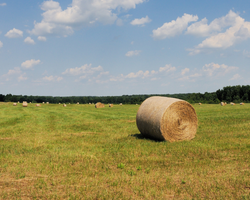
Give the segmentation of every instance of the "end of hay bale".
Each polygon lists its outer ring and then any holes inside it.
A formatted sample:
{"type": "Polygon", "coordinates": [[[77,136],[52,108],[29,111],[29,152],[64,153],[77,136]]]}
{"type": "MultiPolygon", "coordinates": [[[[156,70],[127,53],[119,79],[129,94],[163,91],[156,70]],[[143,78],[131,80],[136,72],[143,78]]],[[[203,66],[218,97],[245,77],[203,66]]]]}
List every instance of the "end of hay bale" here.
{"type": "Polygon", "coordinates": [[[13,103],[13,106],[17,106],[17,103],[13,103]]]}
{"type": "Polygon", "coordinates": [[[68,105],[64,104],[63,103],[63,107],[66,107],[68,105]]]}
{"type": "Polygon", "coordinates": [[[46,102],[46,104],[49,104],[49,102],[46,102]]]}
{"type": "Polygon", "coordinates": [[[122,106],[122,103],[118,104],[121,106],[122,106]]]}
{"type": "Polygon", "coordinates": [[[113,107],[113,104],[109,104],[109,107],[113,107]]]}
{"type": "Polygon", "coordinates": [[[36,104],[36,107],[41,107],[41,104],[36,104]]]}
{"type": "Polygon", "coordinates": [[[99,102],[98,102],[95,104],[95,108],[104,108],[105,106],[103,103],[99,102]]]}
{"type": "Polygon", "coordinates": [[[242,103],[241,101],[240,105],[244,105],[243,101],[242,103]]]}
{"type": "Polygon", "coordinates": [[[199,103],[199,105],[202,105],[202,103],[199,103]]]}
{"type": "Polygon", "coordinates": [[[147,99],[142,103],[137,113],[136,119],[136,123],[138,128],[142,135],[153,138],[159,140],[166,140],[170,142],[186,140],[190,140],[194,138],[197,130],[198,125],[198,121],[197,116],[195,110],[192,105],[185,101],[179,99],[173,98],[155,96],[147,99]]]}

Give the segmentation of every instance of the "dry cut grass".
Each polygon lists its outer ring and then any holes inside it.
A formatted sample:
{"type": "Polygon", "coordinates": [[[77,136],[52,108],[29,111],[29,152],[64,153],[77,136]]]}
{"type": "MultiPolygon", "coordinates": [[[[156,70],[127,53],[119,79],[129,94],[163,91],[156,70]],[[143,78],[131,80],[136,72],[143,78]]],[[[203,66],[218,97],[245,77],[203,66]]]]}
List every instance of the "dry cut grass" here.
{"type": "Polygon", "coordinates": [[[36,108],[34,103],[24,108],[20,103],[15,107],[10,104],[0,104],[0,199],[250,199],[250,136],[249,132],[250,118],[250,104],[231,106],[209,105],[194,105],[198,116],[199,124],[196,136],[193,140],[173,143],[155,141],[142,137],[137,129],[135,119],[138,106],[134,105],[116,105],[111,109],[107,106],[102,109],[95,109],[94,105],[71,105],[64,108],[60,105],[51,104],[36,108]]]}

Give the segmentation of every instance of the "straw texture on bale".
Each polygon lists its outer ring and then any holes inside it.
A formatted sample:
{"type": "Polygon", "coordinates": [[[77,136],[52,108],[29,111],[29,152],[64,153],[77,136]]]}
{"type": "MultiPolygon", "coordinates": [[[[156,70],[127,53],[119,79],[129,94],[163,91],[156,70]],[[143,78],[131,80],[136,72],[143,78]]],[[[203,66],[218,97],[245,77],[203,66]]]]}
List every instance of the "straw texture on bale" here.
{"type": "Polygon", "coordinates": [[[222,107],[223,106],[226,104],[223,102],[220,103],[222,107]]]}
{"type": "Polygon", "coordinates": [[[99,102],[95,104],[95,108],[104,108],[105,106],[103,103],[99,102]]]}
{"type": "Polygon", "coordinates": [[[66,107],[68,105],[64,104],[63,103],[63,107],[66,107]]]}
{"type": "Polygon", "coordinates": [[[242,103],[241,101],[240,105],[244,105],[243,101],[242,103]]]}
{"type": "Polygon", "coordinates": [[[109,107],[113,107],[113,104],[109,104],[109,107]]]}
{"type": "Polygon", "coordinates": [[[198,122],[197,116],[195,111],[191,104],[185,101],[179,99],[164,97],[154,96],[145,100],[141,105],[137,113],[136,119],[136,123],[139,130],[143,135],[156,139],[161,140],[166,140],[170,142],[185,140],[190,140],[194,138],[197,130],[198,122]]]}
{"type": "Polygon", "coordinates": [[[49,104],[49,102],[46,103],[49,104]]]}
{"type": "Polygon", "coordinates": [[[41,104],[36,104],[36,107],[41,107],[41,104]]]}
{"type": "Polygon", "coordinates": [[[13,106],[17,106],[17,103],[13,103],[13,106]]]}

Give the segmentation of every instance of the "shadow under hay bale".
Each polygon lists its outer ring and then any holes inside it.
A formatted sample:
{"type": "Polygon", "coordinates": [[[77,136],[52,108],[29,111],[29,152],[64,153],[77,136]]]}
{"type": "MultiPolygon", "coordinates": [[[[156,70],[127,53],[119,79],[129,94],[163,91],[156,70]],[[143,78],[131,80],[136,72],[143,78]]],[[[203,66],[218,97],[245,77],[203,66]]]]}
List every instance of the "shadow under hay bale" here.
{"type": "Polygon", "coordinates": [[[158,140],[166,140],[170,142],[186,140],[190,140],[194,138],[197,130],[198,122],[197,116],[195,111],[191,104],[185,101],[179,99],[173,98],[155,96],[147,99],[142,103],[137,113],[136,119],[136,123],[139,130],[143,135],[147,137],[151,137],[158,140]]]}

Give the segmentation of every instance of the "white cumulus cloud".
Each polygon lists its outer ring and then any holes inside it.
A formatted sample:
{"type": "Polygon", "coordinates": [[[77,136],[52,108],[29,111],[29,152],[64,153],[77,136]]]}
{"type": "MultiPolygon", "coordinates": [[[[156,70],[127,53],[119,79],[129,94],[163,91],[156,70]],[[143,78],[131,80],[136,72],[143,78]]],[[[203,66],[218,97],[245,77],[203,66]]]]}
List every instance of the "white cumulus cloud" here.
{"type": "Polygon", "coordinates": [[[30,59],[32,60],[27,60],[21,64],[22,68],[27,69],[31,69],[36,65],[37,65],[42,61],[38,60],[30,59]]]}
{"type": "Polygon", "coordinates": [[[186,68],[181,71],[181,75],[184,75],[190,71],[190,69],[188,68],[186,68]]]}
{"type": "Polygon", "coordinates": [[[73,33],[75,28],[83,27],[98,23],[104,24],[112,24],[117,21],[117,25],[121,25],[121,20],[118,20],[118,14],[123,10],[127,10],[135,8],[137,4],[143,3],[145,0],[90,0],[73,0],[70,6],[63,10],[60,5],[57,1],[49,0],[51,1],[44,1],[41,6],[41,9],[45,12],[41,13],[43,18],[41,22],[35,22],[34,27],[30,32],[32,34],[44,36],[50,34],[67,36],[73,33]]]}
{"type": "Polygon", "coordinates": [[[166,67],[161,67],[159,68],[159,72],[165,72],[166,73],[176,71],[176,67],[172,67],[172,66],[168,64],[166,65],[164,66],[166,67]]]}
{"type": "Polygon", "coordinates": [[[139,50],[136,50],[132,51],[128,51],[125,55],[128,57],[135,56],[139,55],[141,51],[139,50]]]}
{"type": "Polygon", "coordinates": [[[214,19],[208,26],[208,20],[205,18],[204,17],[201,21],[194,23],[188,27],[186,32],[187,34],[191,34],[199,36],[208,36],[213,35],[223,30],[223,28],[236,25],[237,21],[237,18],[240,16],[234,12],[230,10],[228,14],[227,15],[220,18],[218,18],[214,19]]]}
{"type": "Polygon", "coordinates": [[[0,6],[6,6],[8,4],[4,3],[1,3],[0,6]]]}
{"type": "Polygon", "coordinates": [[[35,41],[30,37],[26,37],[28,38],[25,38],[24,42],[28,44],[30,44],[34,45],[35,43],[35,41]]]}
{"type": "Polygon", "coordinates": [[[46,41],[48,39],[46,37],[42,36],[38,36],[38,40],[41,41],[46,41]]]}
{"type": "Polygon", "coordinates": [[[238,74],[236,74],[229,80],[233,81],[231,80],[237,80],[241,78],[242,77],[238,74]]]}
{"type": "Polygon", "coordinates": [[[133,25],[139,25],[144,26],[145,23],[148,23],[152,21],[147,15],[145,18],[138,19],[134,19],[133,22],[132,20],[130,24],[133,25]]]}
{"type": "Polygon", "coordinates": [[[0,48],[4,47],[3,46],[3,44],[0,40],[0,48]]]}
{"type": "Polygon", "coordinates": [[[165,23],[160,27],[155,30],[153,30],[153,38],[158,39],[164,39],[168,37],[173,37],[177,35],[182,33],[187,27],[190,22],[196,21],[198,20],[198,16],[196,14],[195,16],[188,14],[185,13],[182,17],[179,17],[175,20],[173,20],[170,22],[165,23]]]}
{"type": "Polygon", "coordinates": [[[230,47],[237,43],[238,43],[250,38],[250,22],[248,22],[237,14],[232,11],[228,11],[230,12],[225,16],[214,20],[208,25],[206,19],[202,19],[204,20],[191,25],[188,29],[187,33],[191,34],[195,34],[201,36],[209,36],[194,48],[192,49],[188,49],[190,55],[194,55],[199,53],[206,49],[210,49],[214,48],[221,49],[225,49],[230,47]],[[223,28],[227,28],[228,29],[224,30],[223,29],[223,28]]]}
{"type": "Polygon", "coordinates": [[[103,71],[103,70],[102,66],[95,67],[91,67],[91,64],[86,64],[82,66],[78,68],[78,67],[66,69],[62,74],[66,75],[67,74],[76,76],[80,75],[84,75],[80,77],[84,78],[88,75],[90,75],[96,72],[98,72],[103,71]]]}
{"type": "Polygon", "coordinates": [[[23,31],[19,30],[15,28],[14,27],[13,29],[9,31],[4,35],[9,38],[14,38],[23,37],[23,31]]]}
{"type": "Polygon", "coordinates": [[[206,75],[211,77],[212,76],[225,75],[225,74],[238,69],[238,67],[230,66],[223,64],[209,63],[210,64],[205,64],[202,69],[205,74],[206,75]]]}
{"type": "Polygon", "coordinates": [[[54,76],[50,75],[52,76],[47,76],[43,77],[44,82],[45,81],[50,81],[48,82],[52,81],[54,82],[57,81],[58,82],[64,79],[62,78],[64,77],[54,76]]]}

